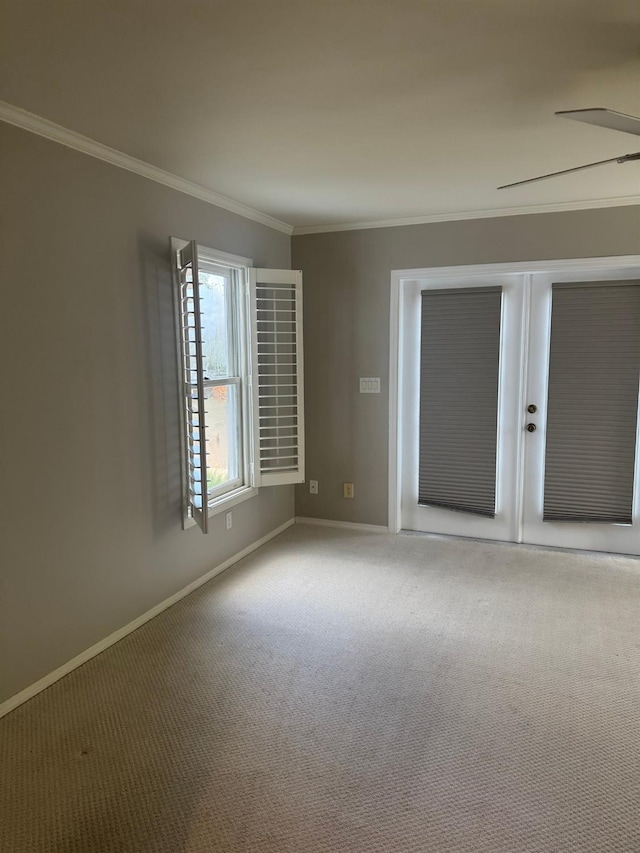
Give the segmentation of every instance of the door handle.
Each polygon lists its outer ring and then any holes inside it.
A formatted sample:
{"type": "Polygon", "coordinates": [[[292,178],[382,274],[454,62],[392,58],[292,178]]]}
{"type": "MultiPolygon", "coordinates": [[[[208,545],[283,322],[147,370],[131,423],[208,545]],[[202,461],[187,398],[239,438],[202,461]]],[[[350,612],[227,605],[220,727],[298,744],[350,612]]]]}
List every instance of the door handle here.
{"type": "Polygon", "coordinates": [[[531,433],[535,431],[536,431],[536,425],[532,423],[528,423],[526,427],[526,430],[531,433]]]}

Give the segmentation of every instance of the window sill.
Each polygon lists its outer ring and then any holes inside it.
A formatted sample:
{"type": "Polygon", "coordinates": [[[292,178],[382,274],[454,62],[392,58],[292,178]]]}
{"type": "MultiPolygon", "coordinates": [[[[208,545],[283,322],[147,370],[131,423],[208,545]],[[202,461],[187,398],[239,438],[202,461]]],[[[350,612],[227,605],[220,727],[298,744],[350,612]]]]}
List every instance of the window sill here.
{"type": "MultiPolygon", "coordinates": [[[[257,487],[243,486],[218,498],[209,506],[208,513],[208,518],[211,518],[257,495],[259,491],[257,487]]],[[[195,519],[186,516],[183,520],[183,529],[188,529],[197,525],[195,519]]]]}

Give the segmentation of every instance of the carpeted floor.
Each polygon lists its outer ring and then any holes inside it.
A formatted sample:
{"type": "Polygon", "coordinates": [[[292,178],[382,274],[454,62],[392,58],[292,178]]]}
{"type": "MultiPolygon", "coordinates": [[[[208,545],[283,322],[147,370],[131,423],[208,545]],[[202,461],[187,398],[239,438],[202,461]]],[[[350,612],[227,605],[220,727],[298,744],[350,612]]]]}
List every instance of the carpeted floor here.
{"type": "Polygon", "coordinates": [[[121,853],[216,853],[597,853],[640,851],[640,561],[412,536],[388,536],[297,526],[0,721],[0,850],[13,853],[117,851],[121,853]]]}

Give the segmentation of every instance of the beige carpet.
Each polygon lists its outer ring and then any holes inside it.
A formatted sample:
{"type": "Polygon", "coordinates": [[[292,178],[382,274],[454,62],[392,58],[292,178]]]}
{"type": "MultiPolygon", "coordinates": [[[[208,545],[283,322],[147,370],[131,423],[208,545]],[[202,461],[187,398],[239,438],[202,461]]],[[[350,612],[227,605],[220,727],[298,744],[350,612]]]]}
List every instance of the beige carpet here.
{"type": "Polygon", "coordinates": [[[640,851],[640,561],[407,536],[382,536],[297,526],[1,721],[0,849],[9,853],[52,851],[318,853],[600,853],[640,851]]]}

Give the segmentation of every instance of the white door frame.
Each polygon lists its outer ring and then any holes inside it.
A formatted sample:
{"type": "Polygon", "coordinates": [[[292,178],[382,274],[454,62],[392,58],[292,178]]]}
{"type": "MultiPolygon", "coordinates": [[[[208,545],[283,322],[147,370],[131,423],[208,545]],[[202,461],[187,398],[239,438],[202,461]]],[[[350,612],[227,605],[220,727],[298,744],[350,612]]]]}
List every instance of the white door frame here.
{"type": "MultiPolygon", "coordinates": [[[[424,268],[392,271],[391,276],[389,389],[389,475],[388,512],[390,532],[399,532],[401,528],[401,510],[402,434],[399,423],[399,417],[402,410],[402,385],[403,373],[402,354],[403,332],[402,323],[403,305],[410,285],[418,279],[463,279],[467,277],[518,274],[526,277],[535,274],[545,273],[552,274],[584,271],[592,276],[595,271],[624,267],[640,266],[640,255],[559,260],[424,268]]],[[[529,298],[525,302],[525,312],[529,311],[529,298]]],[[[519,528],[517,541],[521,541],[521,532],[519,528]]],[[[524,287],[530,287],[527,280],[524,287]]]]}

